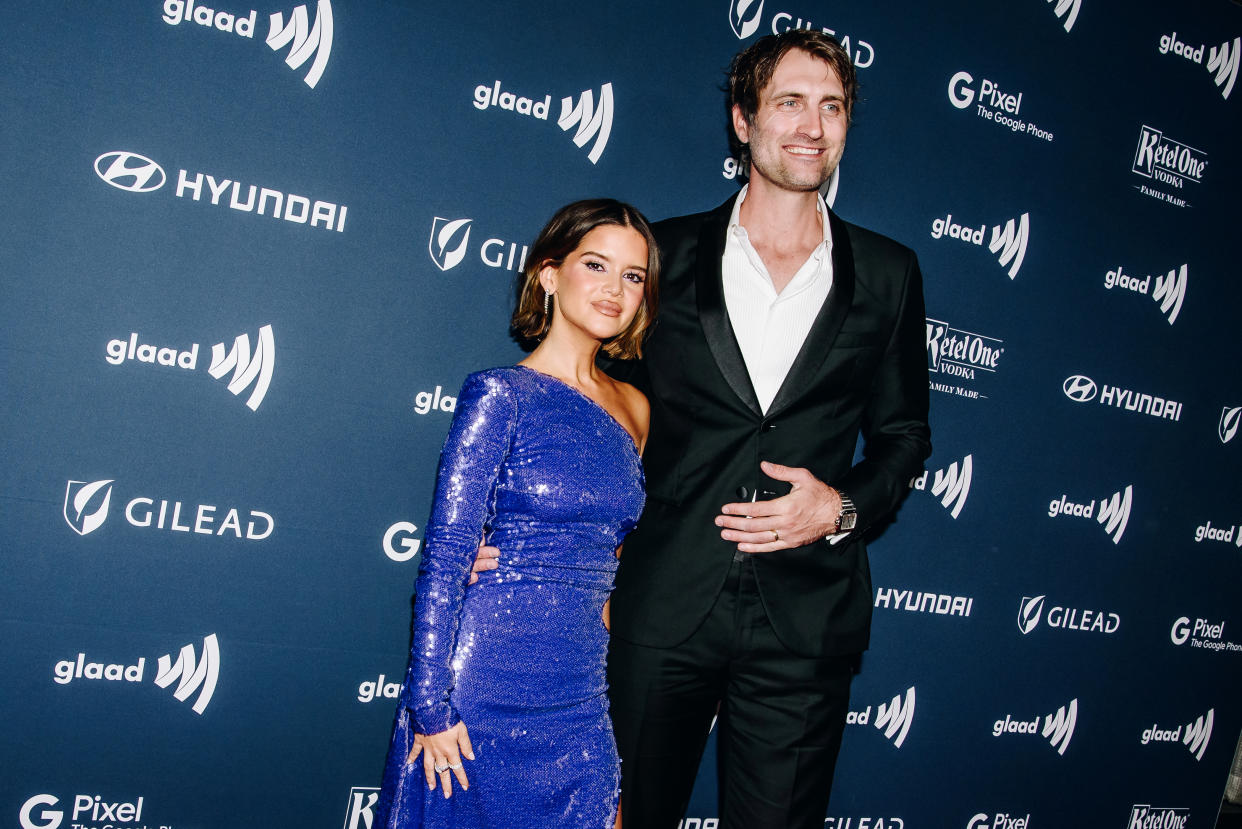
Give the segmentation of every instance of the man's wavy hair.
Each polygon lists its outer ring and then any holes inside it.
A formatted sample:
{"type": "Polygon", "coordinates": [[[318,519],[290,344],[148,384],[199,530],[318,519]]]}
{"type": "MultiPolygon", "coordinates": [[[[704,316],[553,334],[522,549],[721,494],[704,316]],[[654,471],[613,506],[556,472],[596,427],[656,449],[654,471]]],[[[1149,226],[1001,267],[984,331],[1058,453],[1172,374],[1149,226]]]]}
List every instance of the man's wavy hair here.
{"type": "Polygon", "coordinates": [[[642,304],[626,329],[602,345],[605,355],[615,359],[634,359],[642,356],[642,341],[656,318],[660,252],[649,224],[643,215],[631,205],[612,199],[593,199],[574,202],[560,209],[541,231],[528,254],[511,327],[515,336],[528,344],[541,342],[550,328],[551,316],[543,311],[546,293],[539,280],[539,272],[547,266],[559,267],[593,229],[605,225],[614,225],[633,229],[645,239],[648,251],[642,304]]]}
{"type": "Polygon", "coordinates": [[[798,29],[792,29],[777,35],[765,36],[735,56],[728,70],[727,83],[727,110],[731,149],[745,170],[749,168],[750,160],[749,147],[738,139],[732,127],[732,110],[736,105],[747,122],[753,125],[762,91],[770,82],[780,60],[791,50],[800,50],[828,64],[841,82],[845,96],[844,104],[847,118],[851,118],[858,95],[858,82],[855,67],[848,53],[835,38],[821,31],[798,29]]]}

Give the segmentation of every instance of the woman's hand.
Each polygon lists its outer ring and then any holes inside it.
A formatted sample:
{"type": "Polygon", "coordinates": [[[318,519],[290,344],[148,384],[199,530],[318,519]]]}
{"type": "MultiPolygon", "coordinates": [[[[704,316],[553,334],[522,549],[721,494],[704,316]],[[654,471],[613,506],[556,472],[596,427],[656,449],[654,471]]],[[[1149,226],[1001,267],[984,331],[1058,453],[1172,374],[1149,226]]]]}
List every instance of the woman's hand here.
{"type": "Polygon", "coordinates": [[[425,775],[430,790],[434,790],[438,776],[446,799],[452,796],[452,777],[456,777],[463,791],[470,787],[463,765],[462,758],[475,760],[465,722],[460,722],[447,730],[433,735],[414,734],[414,744],[405,762],[411,765],[422,752],[425,775]]]}

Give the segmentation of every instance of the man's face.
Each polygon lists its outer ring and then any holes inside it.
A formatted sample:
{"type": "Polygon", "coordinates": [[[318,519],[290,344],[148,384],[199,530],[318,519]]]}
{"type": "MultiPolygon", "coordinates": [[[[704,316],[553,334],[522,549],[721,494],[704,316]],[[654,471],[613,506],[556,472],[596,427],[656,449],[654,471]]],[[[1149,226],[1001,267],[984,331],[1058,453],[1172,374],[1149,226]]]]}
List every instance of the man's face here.
{"type": "Polygon", "coordinates": [[[761,92],[753,123],[746,121],[737,105],[732,110],[733,125],[740,141],[749,144],[751,159],[751,181],[762,179],[781,189],[800,191],[816,190],[832,175],[843,153],[848,125],[843,87],[835,71],[828,64],[804,51],[792,49],[782,57],[766,87],[761,92]]]}

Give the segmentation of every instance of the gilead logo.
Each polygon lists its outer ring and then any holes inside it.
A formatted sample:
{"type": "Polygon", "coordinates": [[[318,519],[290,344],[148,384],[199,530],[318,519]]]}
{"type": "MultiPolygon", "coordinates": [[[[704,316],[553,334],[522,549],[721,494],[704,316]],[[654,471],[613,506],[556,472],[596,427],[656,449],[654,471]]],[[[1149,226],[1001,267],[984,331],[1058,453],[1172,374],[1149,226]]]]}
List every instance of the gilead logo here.
{"type": "MultiPolygon", "coordinates": [[[[222,508],[206,504],[193,505],[183,502],[140,496],[130,499],[123,510],[129,525],[140,528],[219,536],[231,535],[236,538],[256,541],[268,538],[274,530],[274,519],[271,514],[257,510],[242,511],[237,507],[222,508]]],[[[114,482],[113,478],[91,482],[68,480],[63,511],[66,522],[77,534],[84,536],[98,529],[107,521],[114,482]]]]}

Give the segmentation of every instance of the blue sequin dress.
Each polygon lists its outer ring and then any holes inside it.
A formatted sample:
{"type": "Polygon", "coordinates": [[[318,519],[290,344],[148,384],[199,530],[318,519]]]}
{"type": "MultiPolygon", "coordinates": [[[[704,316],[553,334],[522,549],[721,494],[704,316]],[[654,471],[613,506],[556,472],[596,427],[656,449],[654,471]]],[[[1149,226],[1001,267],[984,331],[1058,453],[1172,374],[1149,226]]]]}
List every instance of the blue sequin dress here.
{"type": "Polygon", "coordinates": [[[598,404],[559,380],[523,366],[477,372],[466,379],[441,457],[434,504],[416,590],[413,642],[378,805],[375,827],[575,827],[612,827],[617,803],[619,764],[608,714],[605,671],[607,635],[601,616],[617,564],[615,551],[639,517],[644,499],[642,464],[630,434],[598,404]],[[427,788],[421,755],[413,765],[405,765],[414,733],[435,733],[465,721],[477,759],[464,761],[471,788],[463,792],[454,780],[452,798],[427,788]],[[484,530],[500,554],[500,569],[481,574],[478,584],[465,587],[484,530]]]}

